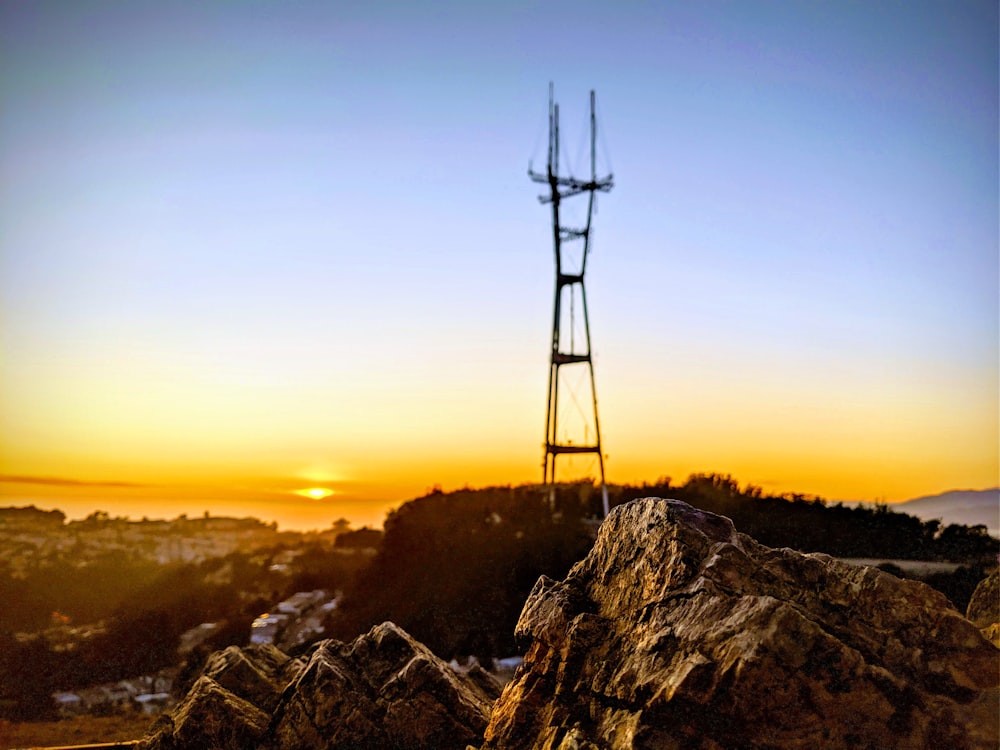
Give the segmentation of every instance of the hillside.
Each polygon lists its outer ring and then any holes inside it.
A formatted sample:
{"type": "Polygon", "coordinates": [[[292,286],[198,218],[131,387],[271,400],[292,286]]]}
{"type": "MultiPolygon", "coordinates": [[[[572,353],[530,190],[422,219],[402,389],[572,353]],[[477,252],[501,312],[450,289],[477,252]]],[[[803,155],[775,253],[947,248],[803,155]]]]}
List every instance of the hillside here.
{"type": "MultiPolygon", "coordinates": [[[[534,485],[434,492],[403,504],[387,516],[384,534],[367,530],[326,535],[280,535],[255,520],[185,519],[163,524],[135,522],[96,515],[86,523],[66,524],[63,516],[22,509],[0,526],[0,599],[15,603],[0,616],[0,718],[37,719],[54,712],[50,694],[148,674],[170,667],[179,667],[178,690],[190,684],[211,649],[247,644],[254,619],[297,592],[342,591],[344,595],[322,623],[325,636],[350,641],[389,619],[445,659],[474,655],[484,662],[518,652],[513,626],[540,576],[561,579],[592,547],[601,498],[593,484],[577,482],[550,489],[534,485]],[[183,635],[205,623],[217,624],[210,643],[186,656],[179,651],[183,635]],[[230,552],[222,526],[253,536],[240,542],[245,548],[230,552]]],[[[609,487],[613,507],[646,497],[674,498],[732,520],[736,529],[773,548],[825,553],[835,557],[956,562],[959,570],[927,580],[963,611],[976,585],[996,563],[1000,542],[979,528],[928,522],[881,507],[848,507],[801,495],[771,496],[722,474],[695,474],[679,485],[664,477],[654,484],[609,487]]],[[[306,638],[291,648],[295,657],[310,649],[306,638]]]]}
{"type": "Polygon", "coordinates": [[[967,526],[985,525],[992,536],[1000,536],[1000,488],[979,490],[954,490],[935,495],[916,498],[893,506],[893,510],[915,516],[925,521],[940,519],[944,525],[955,524],[967,526]]]}

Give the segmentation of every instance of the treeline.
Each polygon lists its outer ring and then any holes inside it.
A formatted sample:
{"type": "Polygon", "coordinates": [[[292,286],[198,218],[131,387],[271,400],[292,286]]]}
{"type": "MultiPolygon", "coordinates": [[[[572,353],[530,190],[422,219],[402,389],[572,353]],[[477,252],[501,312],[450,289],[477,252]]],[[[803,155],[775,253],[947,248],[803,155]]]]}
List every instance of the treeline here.
{"type": "Polygon", "coordinates": [[[15,526],[61,527],[67,518],[62,511],[56,510],[47,511],[41,510],[32,505],[21,507],[0,507],[0,525],[15,526]]]}
{"type": "Polygon", "coordinates": [[[793,494],[767,495],[758,487],[749,484],[741,488],[731,476],[720,474],[693,474],[683,485],[674,485],[666,478],[652,484],[617,487],[613,492],[615,504],[641,497],[654,496],[680,499],[702,509],[729,517],[737,529],[767,546],[792,548],[805,552],[823,552],[837,557],[880,558],[964,562],[974,564],[996,560],[1000,542],[989,535],[985,526],[943,525],[937,520],[925,521],[907,514],[894,512],[886,505],[871,507],[848,507],[841,504],[831,504],[821,498],[793,494]]]}
{"type": "Polygon", "coordinates": [[[360,573],[346,593],[332,623],[332,636],[347,640],[386,620],[394,621],[441,656],[473,654],[486,658],[514,653],[513,627],[527,597],[540,574],[563,578],[570,566],[585,555],[593,539],[581,523],[553,518],[546,490],[534,486],[434,493],[409,502],[387,515],[381,547],[371,565],[360,573]]]}
{"type": "Polygon", "coordinates": [[[68,556],[47,561],[16,575],[9,569],[0,567],[0,600],[7,604],[0,608],[0,631],[30,632],[42,629],[52,622],[54,617],[66,616],[76,623],[94,622],[110,616],[132,596],[153,584],[165,569],[154,561],[136,558],[118,549],[97,557],[85,566],[75,564],[68,556]]]}

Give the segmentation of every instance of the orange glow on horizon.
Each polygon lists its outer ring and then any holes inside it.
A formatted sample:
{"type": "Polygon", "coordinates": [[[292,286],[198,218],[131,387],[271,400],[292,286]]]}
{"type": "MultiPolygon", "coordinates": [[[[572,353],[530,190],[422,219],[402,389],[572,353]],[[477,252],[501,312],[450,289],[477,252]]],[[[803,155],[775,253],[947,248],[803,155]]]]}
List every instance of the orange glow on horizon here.
{"type": "MultiPolygon", "coordinates": [[[[388,398],[368,413],[336,394],[280,392],[271,409],[258,412],[256,420],[205,420],[197,409],[185,416],[177,398],[169,420],[150,413],[150,424],[126,425],[97,411],[62,421],[40,405],[35,419],[28,408],[36,393],[7,401],[9,431],[0,436],[0,502],[62,509],[71,518],[81,518],[98,509],[133,518],[190,515],[252,515],[286,529],[322,529],[341,517],[357,525],[381,526],[388,511],[439,486],[446,490],[531,483],[541,481],[543,388],[517,382],[509,392],[491,383],[452,398],[439,386],[425,399],[388,398]]],[[[637,373],[619,376],[611,366],[599,383],[607,478],[611,484],[639,484],[667,476],[680,485],[691,473],[730,473],[741,485],[754,483],[770,493],[796,492],[837,500],[900,501],[953,489],[988,488],[1000,484],[996,391],[992,373],[944,391],[880,380],[770,382],[761,374],[730,381],[721,374],[694,380],[676,376],[662,381],[637,373]]],[[[561,457],[556,478],[598,477],[597,463],[561,457]]],[[[229,409],[216,403],[213,416],[229,409]]]]}

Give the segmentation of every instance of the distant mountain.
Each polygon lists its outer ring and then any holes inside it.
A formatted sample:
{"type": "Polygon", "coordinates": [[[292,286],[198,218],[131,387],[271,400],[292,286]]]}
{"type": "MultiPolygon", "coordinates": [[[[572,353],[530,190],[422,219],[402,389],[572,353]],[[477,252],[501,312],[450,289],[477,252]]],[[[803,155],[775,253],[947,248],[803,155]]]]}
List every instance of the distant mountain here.
{"type": "Polygon", "coordinates": [[[921,497],[891,505],[892,510],[912,515],[924,520],[940,519],[944,525],[957,524],[970,526],[985,525],[992,536],[1000,536],[1000,488],[979,490],[954,490],[931,496],[921,497]]]}

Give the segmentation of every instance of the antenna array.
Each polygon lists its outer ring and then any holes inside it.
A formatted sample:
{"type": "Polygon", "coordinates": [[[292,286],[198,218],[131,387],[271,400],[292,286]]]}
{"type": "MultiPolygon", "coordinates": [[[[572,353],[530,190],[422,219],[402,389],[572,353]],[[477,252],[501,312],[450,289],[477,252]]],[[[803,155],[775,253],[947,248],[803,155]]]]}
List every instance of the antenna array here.
{"type": "MultiPolygon", "coordinates": [[[[534,182],[548,184],[549,191],[539,196],[541,204],[551,204],[556,277],[547,404],[545,450],[543,482],[550,486],[550,499],[554,499],[554,487],[556,479],[556,457],[567,454],[596,454],[600,472],[604,516],[608,514],[608,498],[599,424],[584,276],[591,243],[596,192],[609,192],[613,186],[613,175],[597,177],[595,93],[590,91],[590,178],[586,179],[559,175],[559,105],[554,101],[552,83],[549,92],[549,130],[547,168],[544,173],[535,172],[529,165],[528,174],[534,182]],[[561,434],[558,422],[560,399],[567,383],[560,376],[563,367],[584,368],[588,371],[592,412],[584,416],[585,426],[582,442],[577,442],[565,432],[561,434]],[[563,226],[560,212],[562,201],[577,196],[585,196],[587,204],[585,224],[581,227],[563,226]],[[577,291],[581,302],[584,338],[578,350],[574,331],[577,291]],[[570,259],[582,244],[575,268],[570,259]],[[567,295],[569,299],[568,312],[563,304],[567,295]],[[592,423],[593,441],[589,438],[592,423]]],[[[579,401],[570,391],[569,395],[579,408],[579,401]]]]}

